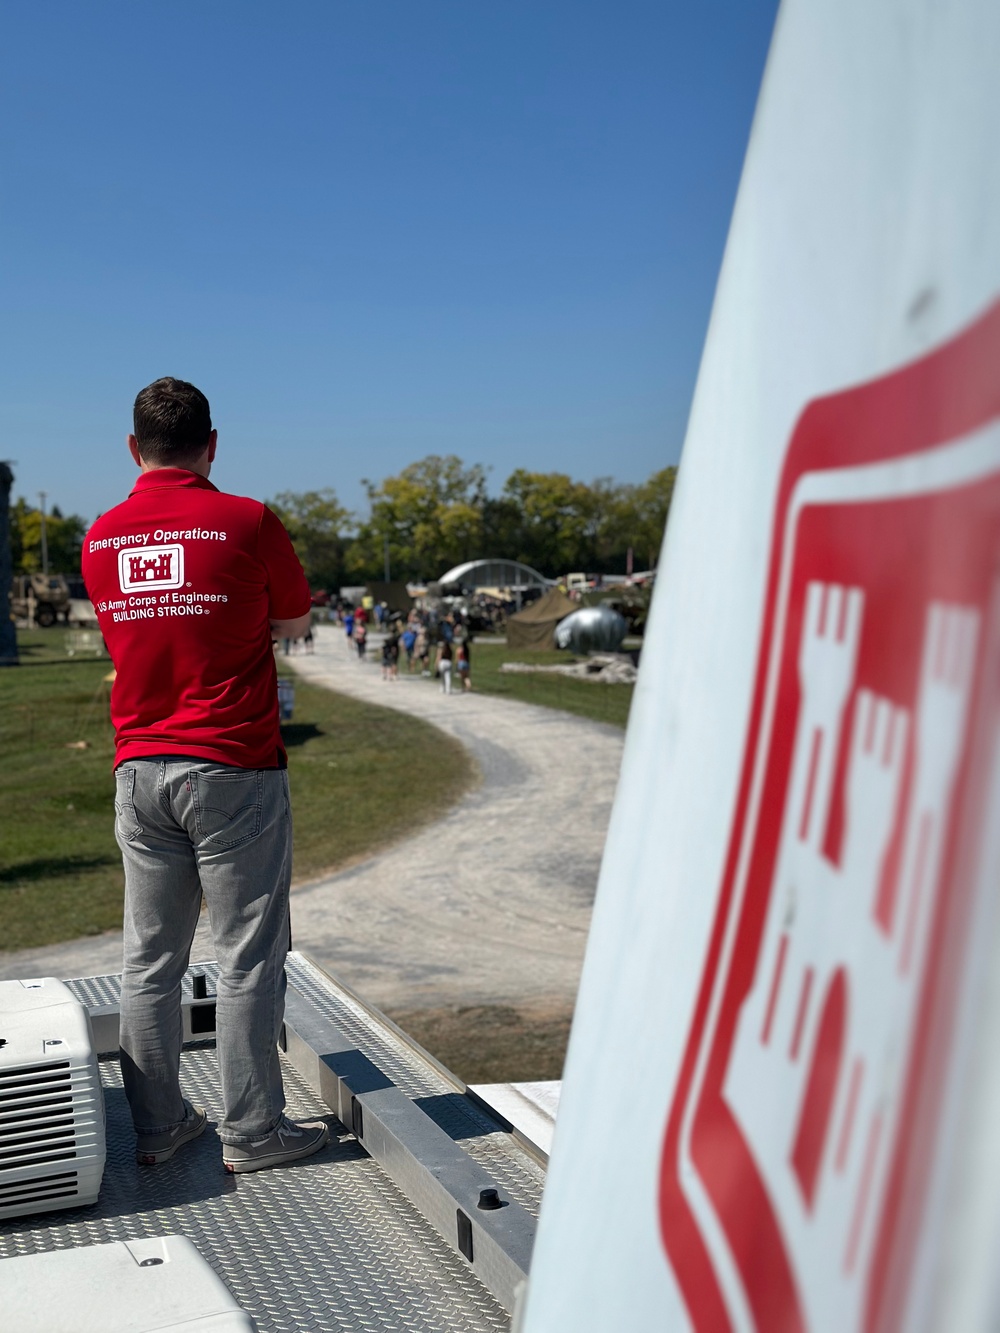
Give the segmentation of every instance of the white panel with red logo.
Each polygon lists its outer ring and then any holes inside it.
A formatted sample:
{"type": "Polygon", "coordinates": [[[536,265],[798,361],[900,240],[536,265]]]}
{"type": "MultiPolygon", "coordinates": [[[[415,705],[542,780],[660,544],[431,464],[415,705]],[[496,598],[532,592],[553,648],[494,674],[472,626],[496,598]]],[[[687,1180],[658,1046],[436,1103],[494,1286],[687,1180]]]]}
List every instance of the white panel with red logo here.
{"type": "Polygon", "coordinates": [[[1000,1318],[1000,775],[1000,4],[978,0],[948,6],[922,0],[791,0],[779,17],[713,313],[643,660],[582,985],[525,1316],[526,1333],[597,1329],[804,1330],[988,1329],[1000,1318]]]}

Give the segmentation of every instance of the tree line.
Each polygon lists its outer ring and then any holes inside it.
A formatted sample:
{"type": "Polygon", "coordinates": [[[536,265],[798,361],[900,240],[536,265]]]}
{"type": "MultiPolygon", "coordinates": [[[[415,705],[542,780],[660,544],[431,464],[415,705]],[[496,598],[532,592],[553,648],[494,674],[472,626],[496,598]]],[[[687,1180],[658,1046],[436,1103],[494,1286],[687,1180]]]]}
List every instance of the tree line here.
{"type": "Polygon", "coordinates": [[[518,559],[551,578],[575,570],[593,573],[624,573],[630,548],[635,570],[652,568],[656,563],[676,477],[677,467],[664,468],[639,485],[619,484],[605,478],[587,484],[564,474],[514,470],[497,496],[487,494],[485,468],[466,464],[455,455],[431,455],[378,482],[364,481],[369,513],[360,521],[340,504],[334,490],[280,493],[268,502],[285,523],[312,585],[331,588],[383,578],[387,565],[393,580],[433,581],[452,566],[484,556],[518,559]]]}
{"type": "MultiPolygon", "coordinates": [[[[360,518],[342,505],[333,489],[280,493],[267,502],[286,525],[312,587],[332,588],[382,579],[387,565],[393,579],[431,581],[456,564],[486,556],[518,559],[551,578],[576,570],[592,573],[624,573],[630,548],[636,571],[655,566],[678,469],[665,467],[639,485],[619,484],[606,477],[587,484],[566,474],[515,470],[496,496],[487,494],[487,469],[452,455],[431,455],[376,483],[364,480],[369,512],[360,518]]],[[[45,518],[50,572],[77,574],[87,521],[53,508],[45,518]]],[[[9,508],[14,573],[29,573],[41,570],[41,514],[22,498],[9,508]]]]}

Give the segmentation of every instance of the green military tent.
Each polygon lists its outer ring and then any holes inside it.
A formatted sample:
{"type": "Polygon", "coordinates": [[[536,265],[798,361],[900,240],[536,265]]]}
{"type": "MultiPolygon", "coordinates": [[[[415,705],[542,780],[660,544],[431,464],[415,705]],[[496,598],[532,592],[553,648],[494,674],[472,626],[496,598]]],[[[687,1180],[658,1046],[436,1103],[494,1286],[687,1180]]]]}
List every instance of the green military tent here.
{"type": "Polygon", "coordinates": [[[377,581],[366,584],[366,592],[373,598],[376,603],[385,603],[390,612],[396,612],[407,615],[414,605],[414,600],[409,594],[405,583],[396,581],[389,582],[377,581]]]}
{"type": "Polygon", "coordinates": [[[573,601],[558,589],[554,587],[523,611],[509,618],[507,622],[507,646],[519,649],[553,649],[555,645],[554,633],[557,624],[570,613],[579,609],[579,603],[573,601]]]}

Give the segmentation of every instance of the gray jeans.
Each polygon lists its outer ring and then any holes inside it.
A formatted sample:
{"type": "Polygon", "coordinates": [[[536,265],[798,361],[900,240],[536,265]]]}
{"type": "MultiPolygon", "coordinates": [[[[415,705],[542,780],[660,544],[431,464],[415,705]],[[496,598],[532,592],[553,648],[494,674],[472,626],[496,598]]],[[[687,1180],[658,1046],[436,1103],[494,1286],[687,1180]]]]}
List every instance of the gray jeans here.
{"type": "Polygon", "coordinates": [[[284,963],[288,947],[292,833],[287,774],[284,770],[248,770],[190,758],[172,756],[127,761],[116,769],[116,836],[123,855],[126,881],[120,1047],[123,1081],[137,1132],[148,1133],[169,1129],[185,1118],[178,1078],[182,1033],[179,996],[204,893],[220,970],[217,988],[217,1051],[226,1114],[218,1133],[224,1143],[240,1143],[267,1135],[280,1120],[285,1104],[277,1047],[284,1010],[284,963]]]}

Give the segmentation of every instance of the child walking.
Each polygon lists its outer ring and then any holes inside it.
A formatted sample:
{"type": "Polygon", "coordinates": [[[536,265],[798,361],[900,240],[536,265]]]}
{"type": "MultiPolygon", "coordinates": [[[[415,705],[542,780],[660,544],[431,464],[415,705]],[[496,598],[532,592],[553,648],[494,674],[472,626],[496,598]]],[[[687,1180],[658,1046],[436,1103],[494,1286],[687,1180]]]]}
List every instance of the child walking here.
{"type": "Polygon", "coordinates": [[[446,695],[450,695],[452,691],[453,646],[450,640],[442,639],[438,645],[437,670],[442,682],[441,689],[446,695]]]}

